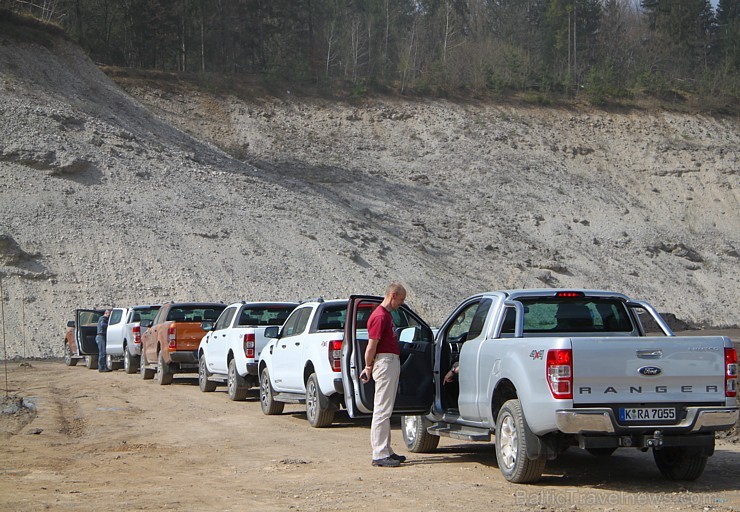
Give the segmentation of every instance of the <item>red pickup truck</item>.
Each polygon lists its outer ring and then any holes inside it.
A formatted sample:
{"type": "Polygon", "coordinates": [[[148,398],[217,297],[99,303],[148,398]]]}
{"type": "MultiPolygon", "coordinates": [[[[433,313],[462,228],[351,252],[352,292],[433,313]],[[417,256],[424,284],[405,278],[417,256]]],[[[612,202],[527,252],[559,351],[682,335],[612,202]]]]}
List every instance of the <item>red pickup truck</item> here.
{"type": "Polygon", "coordinates": [[[155,378],[155,374],[160,385],[171,384],[174,373],[197,373],[198,369],[197,350],[202,337],[206,334],[200,324],[205,321],[215,321],[227,305],[220,303],[177,303],[171,302],[163,305],[153,320],[142,322],[141,326],[149,328],[142,336],[140,373],[145,380],[155,378]]]}

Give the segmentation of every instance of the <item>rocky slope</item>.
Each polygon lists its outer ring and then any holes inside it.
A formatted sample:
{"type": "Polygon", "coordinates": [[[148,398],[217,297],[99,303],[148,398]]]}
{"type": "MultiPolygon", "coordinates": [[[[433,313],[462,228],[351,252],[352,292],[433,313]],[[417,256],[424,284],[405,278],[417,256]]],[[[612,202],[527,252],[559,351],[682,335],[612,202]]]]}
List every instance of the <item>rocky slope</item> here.
{"type": "Polygon", "coordinates": [[[294,95],[221,96],[184,86],[121,78],[125,92],[70,43],[38,44],[0,30],[0,265],[4,298],[6,356],[60,356],[65,322],[75,307],[177,300],[298,299],[381,292],[391,278],[408,284],[410,305],[437,324],[462,297],[484,289],[557,286],[607,288],[627,292],[696,325],[729,326],[740,324],[737,305],[740,287],[740,127],[737,120],[666,112],[573,110],[465,102],[373,98],[354,103],[294,95]]]}

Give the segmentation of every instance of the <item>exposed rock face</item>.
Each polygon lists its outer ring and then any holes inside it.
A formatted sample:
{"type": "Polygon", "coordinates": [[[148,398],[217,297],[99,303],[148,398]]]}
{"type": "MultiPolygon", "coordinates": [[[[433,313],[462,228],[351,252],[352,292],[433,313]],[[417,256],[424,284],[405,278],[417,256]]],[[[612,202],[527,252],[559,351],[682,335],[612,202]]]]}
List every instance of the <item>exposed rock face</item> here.
{"type": "Polygon", "coordinates": [[[383,98],[354,103],[302,97],[217,97],[183,87],[175,89],[126,80],[126,93],[107,77],[78,49],[65,41],[49,47],[7,40],[0,41],[0,271],[4,293],[8,356],[60,356],[65,323],[76,307],[174,300],[276,300],[382,292],[388,281],[398,278],[409,286],[409,303],[433,324],[439,324],[460,298],[485,289],[564,286],[614,289],[651,302],[689,323],[723,326],[740,325],[740,209],[738,205],[740,129],[737,120],[661,112],[579,112],[489,104],[383,98]]]}

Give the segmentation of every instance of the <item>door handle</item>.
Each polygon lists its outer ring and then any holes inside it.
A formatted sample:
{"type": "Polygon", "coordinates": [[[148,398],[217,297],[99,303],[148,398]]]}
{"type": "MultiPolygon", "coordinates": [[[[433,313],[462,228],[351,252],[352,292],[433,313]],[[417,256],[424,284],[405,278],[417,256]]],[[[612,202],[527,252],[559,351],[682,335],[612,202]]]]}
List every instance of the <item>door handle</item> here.
{"type": "Polygon", "coordinates": [[[658,359],[662,357],[663,353],[661,349],[649,349],[647,350],[637,350],[636,354],[638,358],[649,359],[658,359]]]}

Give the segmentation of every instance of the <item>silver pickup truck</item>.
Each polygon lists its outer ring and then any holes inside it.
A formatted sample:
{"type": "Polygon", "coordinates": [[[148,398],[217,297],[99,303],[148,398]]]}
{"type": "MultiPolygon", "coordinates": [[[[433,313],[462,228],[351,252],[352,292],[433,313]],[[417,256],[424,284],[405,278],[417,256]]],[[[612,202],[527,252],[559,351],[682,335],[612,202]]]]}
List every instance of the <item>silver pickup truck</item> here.
{"type": "MultiPolygon", "coordinates": [[[[490,441],[493,433],[498,466],[507,481],[525,483],[539,481],[547,463],[572,445],[606,458],[618,448],[651,449],[660,473],[673,480],[698,479],[714,450],[715,432],[732,428],[738,420],[737,393],[737,354],[729,338],[718,336],[677,337],[652,306],[609,291],[541,289],[489,292],[475,295],[461,302],[434,336],[426,324],[400,330],[402,371],[394,413],[402,414],[402,432],[407,447],[414,452],[434,451],[441,435],[471,441],[490,441]],[[662,333],[649,336],[639,312],[652,319],[662,333]],[[445,375],[458,363],[458,376],[445,384],[445,375]]],[[[383,298],[358,296],[350,297],[342,356],[343,379],[347,411],[354,417],[372,414],[373,383],[363,384],[358,377],[365,364],[366,331],[354,320],[358,310],[383,298]]]]}

